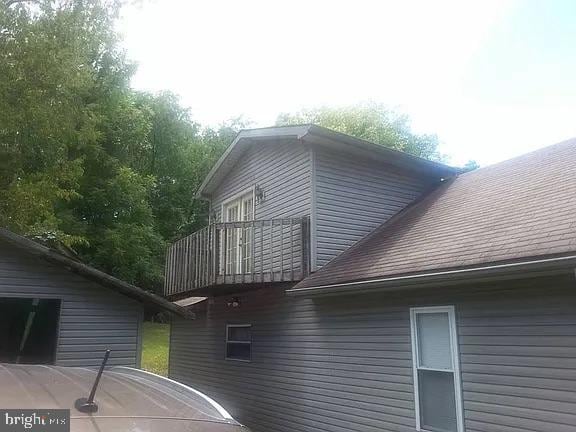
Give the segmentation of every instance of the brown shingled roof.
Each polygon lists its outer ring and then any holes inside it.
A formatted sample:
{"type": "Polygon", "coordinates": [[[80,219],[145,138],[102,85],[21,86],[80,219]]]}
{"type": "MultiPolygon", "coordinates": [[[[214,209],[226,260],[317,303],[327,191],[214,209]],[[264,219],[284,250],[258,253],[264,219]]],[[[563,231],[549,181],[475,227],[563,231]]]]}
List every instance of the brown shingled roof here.
{"type": "Polygon", "coordinates": [[[517,260],[532,257],[558,256],[576,251],[576,138],[519,157],[461,175],[451,180],[401,212],[321,269],[298,284],[295,288],[305,288],[384,278],[400,275],[424,273],[444,269],[454,269],[517,260]]]}

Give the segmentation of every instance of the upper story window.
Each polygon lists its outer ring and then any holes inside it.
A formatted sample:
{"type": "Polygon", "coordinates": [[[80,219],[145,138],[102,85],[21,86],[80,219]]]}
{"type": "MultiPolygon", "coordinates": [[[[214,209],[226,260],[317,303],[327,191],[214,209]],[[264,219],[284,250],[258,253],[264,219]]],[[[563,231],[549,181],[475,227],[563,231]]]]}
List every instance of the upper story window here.
{"type": "Polygon", "coordinates": [[[463,432],[463,420],[458,349],[454,308],[451,306],[441,307],[414,308],[410,310],[411,324],[414,382],[417,431],[430,431],[463,432]]]}
{"type": "Polygon", "coordinates": [[[226,344],[226,359],[230,360],[251,361],[251,324],[231,324],[227,325],[226,344]]]}
{"type": "MultiPolygon", "coordinates": [[[[247,226],[225,230],[225,247],[223,260],[226,274],[234,274],[251,273],[253,264],[253,228],[247,226]]],[[[222,208],[223,222],[242,222],[254,220],[255,209],[254,188],[250,190],[232,198],[222,204],[222,208]]]]}

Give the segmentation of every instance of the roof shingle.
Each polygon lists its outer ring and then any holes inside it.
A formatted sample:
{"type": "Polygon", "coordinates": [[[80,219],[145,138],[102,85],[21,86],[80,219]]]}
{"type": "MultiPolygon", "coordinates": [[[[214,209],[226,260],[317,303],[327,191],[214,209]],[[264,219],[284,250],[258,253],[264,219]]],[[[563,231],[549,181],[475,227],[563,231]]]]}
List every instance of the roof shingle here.
{"type": "Polygon", "coordinates": [[[541,256],[564,254],[576,251],[576,138],[510,160],[463,174],[451,180],[402,211],[355,245],[300,283],[294,288],[305,288],[455,268],[541,256]]]}

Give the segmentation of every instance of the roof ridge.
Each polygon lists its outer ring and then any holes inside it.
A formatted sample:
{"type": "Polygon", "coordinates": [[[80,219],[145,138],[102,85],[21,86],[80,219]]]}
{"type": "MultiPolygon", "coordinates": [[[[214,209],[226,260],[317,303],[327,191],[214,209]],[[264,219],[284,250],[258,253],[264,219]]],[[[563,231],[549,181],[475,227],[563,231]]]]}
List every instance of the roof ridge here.
{"type": "Polygon", "coordinates": [[[263,128],[245,129],[241,130],[213,166],[205,177],[196,192],[195,197],[200,199],[208,198],[223,178],[222,167],[230,168],[236,163],[246,149],[256,141],[265,140],[295,139],[301,142],[306,141],[314,145],[326,145],[326,143],[337,143],[348,151],[356,152],[364,157],[367,153],[371,156],[375,155],[386,163],[408,170],[413,169],[425,176],[442,177],[449,177],[461,172],[461,169],[450,166],[442,162],[431,160],[392,148],[325,127],[312,124],[304,124],[302,125],[276,126],[263,128]]]}
{"type": "Polygon", "coordinates": [[[504,160],[500,161],[484,166],[478,168],[473,170],[464,172],[458,175],[463,177],[480,172],[483,172],[489,169],[499,167],[506,164],[511,163],[529,157],[534,157],[535,154],[547,151],[558,146],[569,145],[576,145],[576,137],[574,137],[552,144],[547,145],[532,150],[526,153],[523,153],[504,160]]]}

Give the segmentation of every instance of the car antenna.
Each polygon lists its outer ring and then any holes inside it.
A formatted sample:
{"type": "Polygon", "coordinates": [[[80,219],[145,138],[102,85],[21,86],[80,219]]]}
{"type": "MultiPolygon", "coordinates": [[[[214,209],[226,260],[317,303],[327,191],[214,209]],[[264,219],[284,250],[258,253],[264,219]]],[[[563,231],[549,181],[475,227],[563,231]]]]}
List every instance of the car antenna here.
{"type": "Polygon", "coordinates": [[[99,384],[102,375],[106,364],[110,355],[111,350],[106,350],[103,360],[101,364],[95,380],[88,398],[81,398],[77,399],[75,403],[75,407],[78,411],[86,413],[93,413],[98,411],[98,405],[94,401],[95,394],[99,384]]]}

